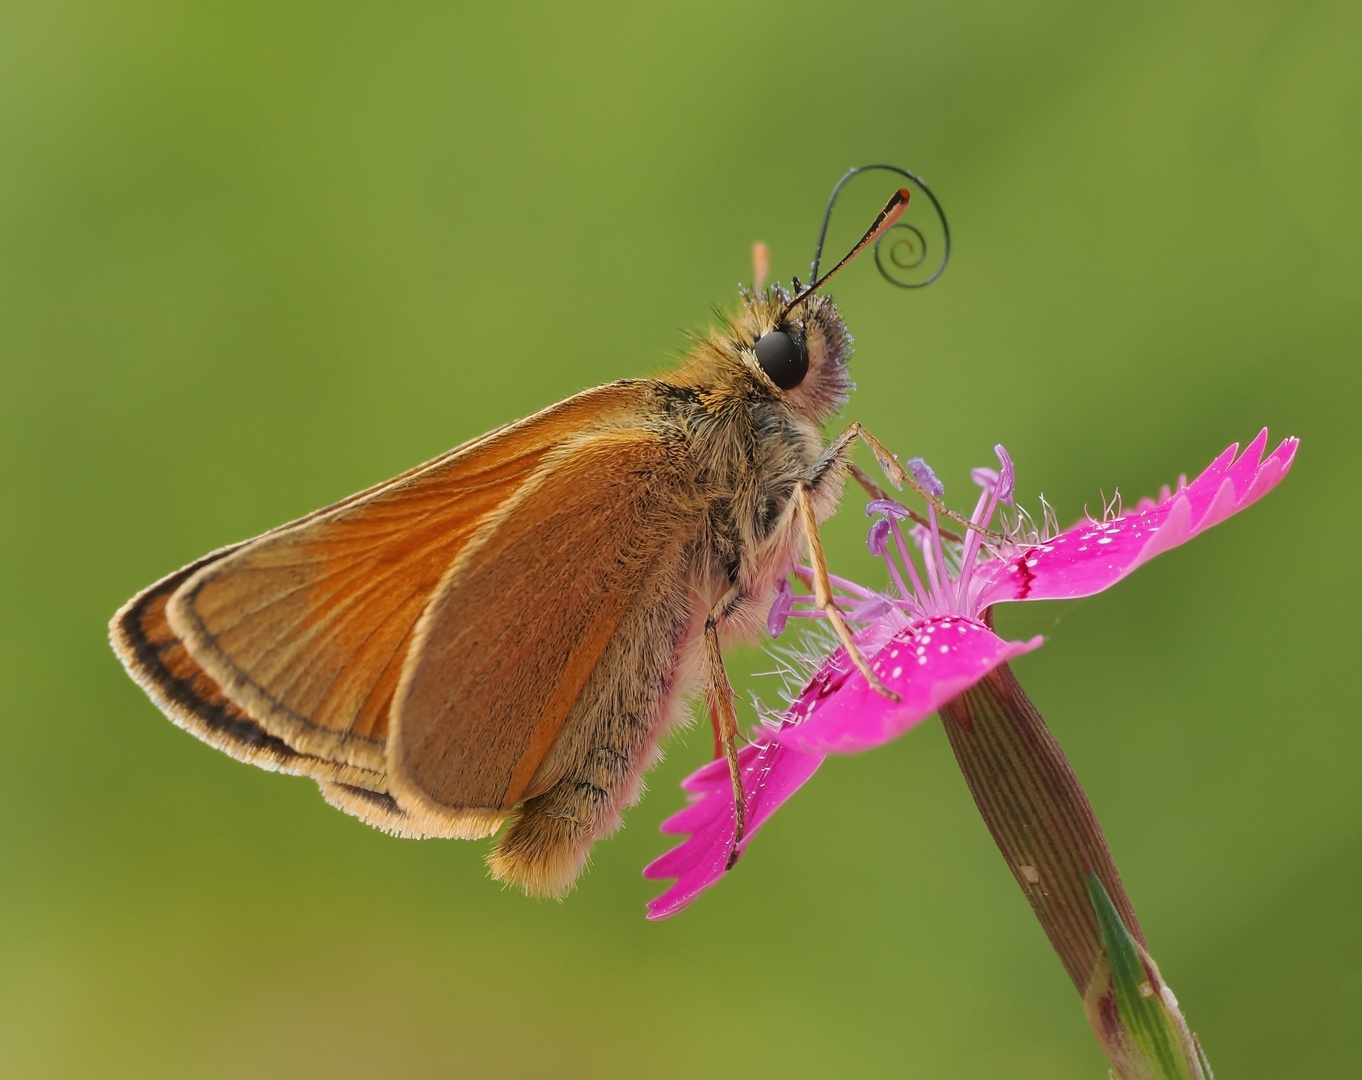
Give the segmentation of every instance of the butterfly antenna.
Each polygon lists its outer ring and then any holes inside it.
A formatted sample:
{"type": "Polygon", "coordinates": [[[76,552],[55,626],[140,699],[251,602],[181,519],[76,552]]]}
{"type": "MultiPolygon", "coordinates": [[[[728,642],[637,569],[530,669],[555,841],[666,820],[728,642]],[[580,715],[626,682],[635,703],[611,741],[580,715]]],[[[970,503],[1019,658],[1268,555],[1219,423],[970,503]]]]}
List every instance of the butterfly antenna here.
{"type": "Polygon", "coordinates": [[[897,166],[885,164],[870,164],[851,168],[839,180],[830,194],[822,221],[809,276],[817,284],[802,292],[796,285],[797,300],[789,305],[785,313],[835,273],[853,256],[861,251],[868,242],[874,242],[876,265],[882,276],[893,284],[903,288],[921,288],[937,280],[944,271],[950,255],[951,241],[948,221],[940,202],[927,184],[918,175],[897,166]],[[818,272],[833,208],[842,189],[851,179],[861,173],[874,170],[887,171],[909,180],[926,195],[941,225],[942,235],[942,252],[940,260],[930,275],[921,281],[904,281],[894,276],[882,255],[880,242],[886,233],[895,228],[908,231],[908,237],[892,245],[888,260],[895,270],[906,271],[920,266],[926,259],[928,245],[921,231],[915,225],[877,219],[878,235],[863,241],[827,275],[820,279],[818,272]],[[901,247],[908,253],[909,259],[902,258],[901,247]]]}
{"type": "Polygon", "coordinates": [[[859,242],[829,271],[821,277],[817,276],[817,263],[814,264],[813,281],[789,302],[781,313],[778,322],[783,321],[792,309],[806,299],[836,274],[866,247],[875,242],[897,221],[907,207],[912,194],[907,188],[900,188],[889,200],[859,242]]]}

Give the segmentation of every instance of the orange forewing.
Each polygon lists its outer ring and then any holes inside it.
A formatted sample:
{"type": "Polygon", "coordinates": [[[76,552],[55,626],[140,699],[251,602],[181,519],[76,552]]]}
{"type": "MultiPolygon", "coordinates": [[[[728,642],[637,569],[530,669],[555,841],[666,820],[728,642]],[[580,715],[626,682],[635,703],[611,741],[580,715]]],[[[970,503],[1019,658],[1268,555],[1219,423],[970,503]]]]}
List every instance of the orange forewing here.
{"type": "MultiPolygon", "coordinates": [[[[676,536],[689,534],[683,458],[663,438],[643,430],[619,430],[577,438],[547,459],[543,470],[498,516],[497,523],[459,556],[422,618],[408,656],[393,710],[394,726],[388,741],[388,772],[394,793],[408,811],[441,815],[457,807],[480,807],[504,812],[525,797],[539,766],[647,573],[659,559],[680,554],[676,536]]],[[[555,778],[540,778],[540,791],[555,778]]]]}
{"type": "Polygon", "coordinates": [[[547,453],[577,432],[607,427],[638,398],[638,383],[617,383],[586,392],[474,442],[361,497],[252,541],[197,570],[172,596],[167,607],[169,623],[190,654],[233,701],[268,732],[304,753],[383,771],[389,706],[415,624],[453,560],[484,524],[534,475],[547,453]]]}
{"type": "MultiPolygon", "coordinates": [[[[195,572],[242,549],[254,541],[245,541],[223,547],[159,580],[130,599],[114,616],[109,627],[111,644],[132,678],[175,723],[235,758],[273,770],[293,772],[301,760],[312,760],[269,733],[230,699],[191,655],[169,623],[165,611],[168,600],[195,572]]],[[[450,450],[443,455],[256,538],[256,542],[284,529],[291,529],[333,513],[444,461],[499,433],[494,431],[450,450]]]]}

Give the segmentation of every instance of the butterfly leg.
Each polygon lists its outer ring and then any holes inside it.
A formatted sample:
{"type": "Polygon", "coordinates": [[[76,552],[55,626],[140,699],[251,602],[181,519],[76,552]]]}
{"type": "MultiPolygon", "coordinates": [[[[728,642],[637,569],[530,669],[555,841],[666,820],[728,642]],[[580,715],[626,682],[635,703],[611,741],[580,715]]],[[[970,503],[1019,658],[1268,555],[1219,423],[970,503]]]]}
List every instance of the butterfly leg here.
{"type": "Polygon", "coordinates": [[[901,696],[884,685],[871,669],[861,653],[834,600],[818,529],[818,524],[811,496],[811,485],[806,482],[797,487],[795,496],[797,508],[805,533],[813,575],[815,602],[826,614],[852,663],[877,693],[892,701],[899,701],[901,696]]]}
{"type": "MultiPolygon", "coordinates": [[[[852,477],[866,492],[874,500],[886,500],[890,497],[866,472],[853,462],[848,462],[848,469],[852,477]]],[[[910,519],[925,527],[930,527],[930,520],[920,513],[908,507],[904,507],[910,519]]],[[[943,539],[958,543],[962,542],[962,538],[957,534],[941,529],[940,534],[943,539]]]]}
{"type": "MultiPolygon", "coordinates": [[[[904,469],[895,456],[877,439],[857,423],[853,423],[829,448],[857,437],[870,448],[882,470],[894,485],[899,488],[906,486],[918,494],[942,516],[989,539],[1000,542],[1006,539],[1002,534],[982,528],[948,507],[904,469]]],[[[875,498],[885,498],[884,492],[862,471],[853,465],[849,467],[854,479],[875,498]]],[[[924,525],[929,523],[910,510],[910,517],[924,525]]],[[[951,534],[942,533],[943,538],[959,540],[951,534]]]]}
{"type": "Polygon", "coordinates": [[[726,673],[718,636],[718,622],[731,606],[737,595],[736,590],[731,590],[710,612],[706,620],[704,634],[704,647],[708,671],[707,694],[709,708],[716,727],[716,741],[727,760],[734,799],[735,821],[735,832],[726,869],[731,869],[738,859],[746,825],[745,798],[737,745],[738,724],[734,703],[734,694],[726,673]]]}
{"type": "Polygon", "coordinates": [[[866,492],[874,500],[883,500],[891,497],[872,479],[868,473],[853,462],[848,462],[848,469],[852,477],[866,492]]]}

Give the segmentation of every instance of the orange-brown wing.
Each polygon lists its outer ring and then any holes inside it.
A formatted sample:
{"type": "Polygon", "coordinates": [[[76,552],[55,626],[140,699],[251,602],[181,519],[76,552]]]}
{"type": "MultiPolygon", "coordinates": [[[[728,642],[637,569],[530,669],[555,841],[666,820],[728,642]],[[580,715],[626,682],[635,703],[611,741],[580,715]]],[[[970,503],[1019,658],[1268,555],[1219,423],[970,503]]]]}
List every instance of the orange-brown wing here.
{"type": "Polygon", "coordinates": [[[197,664],[171,629],[165,614],[166,602],[176,589],[201,567],[235,549],[230,548],[203,558],[154,584],[135,597],[117,613],[110,625],[111,642],[131,676],[173,722],[230,756],[273,771],[312,776],[367,790],[387,791],[380,773],[302,753],[268,732],[222,693],[221,687],[197,664]]]}
{"type": "Polygon", "coordinates": [[[170,596],[165,609],[168,626],[189,655],[228,700],[266,732],[300,754],[353,765],[377,774],[384,770],[389,706],[416,622],[448,568],[485,521],[522,489],[554,449],[583,431],[610,429],[631,415],[652,384],[635,380],[589,390],[516,424],[500,429],[392,482],[229,551],[193,571],[170,596]]]}
{"type": "MultiPolygon", "coordinates": [[[[270,733],[224,694],[221,688],[190,654],[168,623],[165,606],[174,591],[199,569],[245,546],[243,541],[215,551],[169,575],[138,593],[115,614],[109,625],[111,644],[131,677],[173,723],[234,758],[273,771],[315,778],[327,802],[386,832],[401,836],[464,835],[464,823],[446,822],[440,834],[423,834],[388,794],[383,773],[301,752],[270,733]]],[[[359,500],[449,458],[500,432],[499,428],[388,480],[272,531],[299,526],[359,500]]]]}
{"type": "Polygon", "coordinates": [[[661,559],[678,559],[698,530],[701,510],[684,456],[663,437],[641,430],[620,430],[582,438],[556,452],[489,529],[459,555],[422,618],[408,655],[393,707],[388,746],[388,782],[396,801],[419,822],[432,822],[475,807],[502,814],[520,800],[649,569],[661,559]]]}
{"type": "Polygon", "coordinates": [[[427,821],[425,830],[394,802],[383,773],[297,751],[268,732],[224,694],[216,682],[197,664],[171,629],[165,615],[166,601],[179,585],[202,566],[234,549],[230,548],[203,558],[145,589],[120,610],[110,624],[111,642],[132,678],[176,725],[238,760],[283,773],[314,777],[328,803],[392,835],[417,838],[432,836],[470,838],[491,832],[482,819],[427,821]]]}
{"type": "MultiPolygon", "coordinates": [[[[221,688],[194,659],[169,624],[165,608],[172,594],[198,570],[244,547],[250,540],[220,548],[143,589],[120,608],[108,624],[111,645],[133,680],[174,723],[235,758],[274,771],[325,777],[344,775],[336,763],[301,753],[267,731],[224,694],[221,688]]],[[[349,505],[454,456],[499,433],[498,428],[394,477],[262,535],[300,526],[349,505]]],[[[381,774],[364,772],[363,780],[370,787],[381,774]]]]}

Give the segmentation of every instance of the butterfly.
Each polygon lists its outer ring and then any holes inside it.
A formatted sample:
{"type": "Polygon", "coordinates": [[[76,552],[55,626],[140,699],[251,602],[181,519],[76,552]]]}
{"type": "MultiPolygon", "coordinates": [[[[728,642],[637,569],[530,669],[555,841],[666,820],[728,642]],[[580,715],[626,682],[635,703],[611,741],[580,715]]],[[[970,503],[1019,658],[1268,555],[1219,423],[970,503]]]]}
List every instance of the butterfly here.
{"type": "Polygon", "coordinates": [[[470,441],[383,483],[259,536],[210,553],[139,592],[112,618],[110,641],[130,675],[172,722],[239,760],[275,771],[313,777],[329,804],[395,836],[476,839],[505,829],[488,860],[493,877],[536,895],[564,896],[584,869],[593,841],[616,830],[694,687],[703,686],[720,753],[729,758],[740,841],[744,801],[737,763],[738,724],[722,654],[725,645],[758,636],[777,587],[807,548],[817,600],[860,668],[876,686],[832,599],[817,528],[834,510],[849,473],[876,495],[883,494],[847,457],[855,440],[867,441],[891,481],[916,486],[892,456],[856,423],[825,446],[819,428],[848,400],[850,335],[824,283],[894,226],[911,197],[900,187],[846,258],[807,287],[766,286],[761,246],[755,284],[724,324],[696,343],[677,370],[595,387],[470,441]]]}

